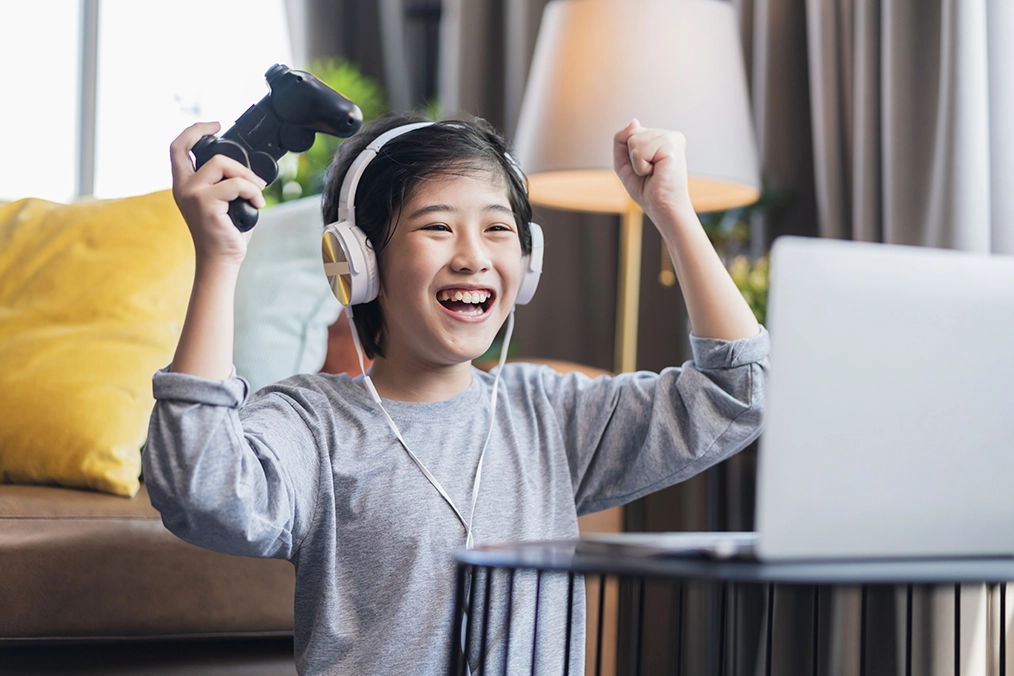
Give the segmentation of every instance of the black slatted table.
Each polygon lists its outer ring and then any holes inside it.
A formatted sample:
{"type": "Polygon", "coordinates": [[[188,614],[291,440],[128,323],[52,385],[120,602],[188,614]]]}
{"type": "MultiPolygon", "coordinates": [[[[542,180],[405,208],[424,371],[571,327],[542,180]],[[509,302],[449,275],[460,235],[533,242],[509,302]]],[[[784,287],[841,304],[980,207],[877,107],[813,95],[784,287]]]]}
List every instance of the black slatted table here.
{"type": "MultiPolygon", "coordinates": [[[[474,607],[481,594],[471,594],[472,580],[482,579],[487,588],[495,575],[509,576],[508,591],[513,589],[514,576],[519,570],[535,574],[540,584],[550,576],[563,576],[568,582],[566,643],[571,641],[570,623],[576,594],[584,592],[574,579],[599,579],[598,589],[603,592],[609,577],[630,581],[632,608],[633,663],[620,670],[626,673],[646,673],[640,656],[644,626],[645,580],[667,580],[679,586],[668,600],[679,607],[684,601],[683,582],[701,581],[718,587],[717,658],[709,663],[705,673],[726,675],[736,671],[726,657],[729,628],[735,625],[735,590],[743,586],[759,587],[764,603],[764,650],[759,652],[764,674],[770,674],[774,623],[774,593],[777,585],[812,587],[812,657],[812,674],[818,673],[820,589],[844,585],[861,587],[860,664],[865,666],[867,590],[874,586],[894,586],[905,590],[905,619],[904,674],[912,673],[912,602],[914,586],[952,587],[955,595],[954,674],[960,674],[960,640],[961,584],[995,585],[999,594],[999,618],[1006,618],[1006,584],[1014,578],[1014,558],[889,560],[768,563],[746,560],[722,560],[692,556],[651,556],[624,553],[622,546],[609,551],[584,551],[576,540],[457,550],[455,555],[458,577],[456,640],[451,642],[451,675],[466,674],[461,641],[472,647],[471,673],[529,673],[528,666],[502,663],[494,670],[479,667],[486,656],[486,631],[490,618],[499,613],[510,616],[515,599],[508,593],[505,601],[491,611],[486,595],[484,609],[474,607]]],[[[530,672],[541,674],[576,674],[568,651],[560,648],[560,665],[536,665],[533,655],[530,672]]],[[[1001,629],[996,644],[999,674],[1006,674],[1006,632],[1001,629]]],[[[664,673],[687,674],[677,639],[671,669],[664,673]]],[[[600,673],[601,655],[588,655],[596,673],[600,673]]],[[[599,613],[599,626],[590,628],[601,640],[603,613],[599,613]]],[[[538,633],[539,603],[535,605],[533,632],[538,633]]],[[[682,608],[674,608],[675,622],[682,622],[682,608]]]]}

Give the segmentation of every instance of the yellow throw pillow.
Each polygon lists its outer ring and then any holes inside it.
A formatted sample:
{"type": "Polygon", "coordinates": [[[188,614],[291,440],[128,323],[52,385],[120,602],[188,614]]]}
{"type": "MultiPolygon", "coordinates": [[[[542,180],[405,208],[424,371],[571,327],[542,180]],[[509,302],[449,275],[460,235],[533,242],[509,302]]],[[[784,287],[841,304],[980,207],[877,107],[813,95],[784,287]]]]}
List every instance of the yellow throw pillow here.
{"type": "Polygon", "coordinates": [[[133,496],[139,488],[140,454],[152,405],[151,378],[154,371],[170,363],[184,320],[193,275],[194,259],[191,239],[169,191],[117,200],[89,201],[65,205],[37,199],[26,199],[0,206],[0,482],[53,483],[133,496]]]}

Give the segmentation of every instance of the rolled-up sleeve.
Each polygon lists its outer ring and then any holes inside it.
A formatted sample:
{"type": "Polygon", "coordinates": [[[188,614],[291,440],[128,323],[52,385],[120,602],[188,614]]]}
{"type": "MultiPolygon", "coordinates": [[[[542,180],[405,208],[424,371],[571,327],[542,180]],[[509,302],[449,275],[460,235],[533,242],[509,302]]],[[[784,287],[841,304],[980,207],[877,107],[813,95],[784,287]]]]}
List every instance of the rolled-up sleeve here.
{"type": "Polygon", "coordinates": [[[729,341],[691,336],[693,360],[657,373],[638,372],[591,380],[573,375],[559,379],[552,394],[571,463],[578,513],[583,514],[622,504],[688,478],[742,450],[760,435],[763,427],[766,377],[771,342],[763,326],[756,337],[729,341]]]}
{"type": "Polygon", "coordinates": [[[236,376],[218,382],[162,369],[153,376],[153,393],[156,401],[150,421],[148,439],[143,456],[144,479],[153,505],[169,530],[190,543],[225,553],[261,557],[291,558],[312,516],[319,474],[318,443],[300,411],[306,404],[280,395],[269,395],[246,407],[249,391],[246,381],[236,376]]]}

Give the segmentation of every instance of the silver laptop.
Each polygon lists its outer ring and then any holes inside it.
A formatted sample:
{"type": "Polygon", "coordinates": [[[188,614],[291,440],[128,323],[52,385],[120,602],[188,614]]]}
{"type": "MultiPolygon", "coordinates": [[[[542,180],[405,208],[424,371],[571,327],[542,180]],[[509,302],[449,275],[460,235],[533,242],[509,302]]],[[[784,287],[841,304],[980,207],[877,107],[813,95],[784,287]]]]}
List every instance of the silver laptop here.
{"type": "Polygon", "coordinates": [[[777,239],[772,251],[768,321],[772,344],[767,423],[760,442],[755,533],[678,533],[589,536],[590,543],[622,545],[644,553],[688,554],[696,551],[723,557],[749,554],[766,561],[874,558],[986,556],[1014,556],[1014,257],[982,255],[928,248],[789,237],[777,239]]]}

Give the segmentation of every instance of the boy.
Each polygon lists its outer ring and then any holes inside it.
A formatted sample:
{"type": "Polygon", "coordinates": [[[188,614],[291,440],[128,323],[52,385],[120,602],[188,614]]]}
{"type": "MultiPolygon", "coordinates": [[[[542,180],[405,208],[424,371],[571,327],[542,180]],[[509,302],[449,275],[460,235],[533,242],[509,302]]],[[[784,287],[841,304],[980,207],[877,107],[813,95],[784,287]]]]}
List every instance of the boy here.
{"type": "MultiPolygon", "coordinates": [[[[237,271],[251,233],[239,233],[227,218],[228,201],[241,196],[262,207],[261,180],[243,167],[218,155],[195,173],[187,151],[216,125],[193,125],[172,144],[174,195],[193,235],[198,263],[190,307],[174,361],[152,381],[156,401],[143,467],[150,494],[167,527],[191,543],[229,553],[290,559],[296,567],[295,640],[297,666],[302,674],[441,674],[447,672],[455,585],[452,551],[463,544],[576,538],[578,515],[621,504],[693,475],[743,448],[760,433],[768,341],[710,245],[690,205],[682,136],[630,123],[614,137],[615,167],[627,190],[659,228],[673,259],[693,327],[694,360],[681,367],[593,380],[526,364],[510,364],[489,375],[471,367],[511,315],[532,246],[531,212],[522,178],[502,138],[484,123],[445,122],[405,127],[418,119],[402,117],[378,121],[343,143],[329,173],[323,199],[325,223],[337,222],[350,168],[371,141],[397,128],[363,172],[354,197],[355,220],[376,258],[380,287],[375,299],[354,306],[357,333],[374,364],[364,376],[305,375],[287,379],[248,398],[246,383],[232,375],[232,299],[237,271]]],[[[491,613],[491,645],[511,647],[504,671],[528,670],[534,649],[538,664],[561,664],[562,620],[541,617],[535,646],[526,616],[539,597],[559,600],[565,590],[518,581],[510,637],[494,602],[491,613]]],[[[583,604],[578,603],[571,651],[579,672],[583,645],[583,604]]]]}

